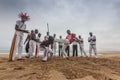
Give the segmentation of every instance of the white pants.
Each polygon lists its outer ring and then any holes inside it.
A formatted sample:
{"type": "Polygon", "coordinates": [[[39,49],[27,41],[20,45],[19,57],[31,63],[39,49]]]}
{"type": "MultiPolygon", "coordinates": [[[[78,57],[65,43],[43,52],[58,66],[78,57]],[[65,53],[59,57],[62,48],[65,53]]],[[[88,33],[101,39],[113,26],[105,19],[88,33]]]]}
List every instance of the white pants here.
{"type": "Polygon", "coordinates": [[[15,56],[15,55],[17,52],[18,50],[18,59],[21,59],[22,57],[23,44],[23,36],[17,35],[15,44],[15,48],[13,52],[12,60],[14,60],[15,56]]]}
{"type": "Polygon", "coordinates": [[[55,55],[56,53],[56,44],[53,44],[53,51],[55,55]]]}
{"type": "Polygon", "coordinates": [[[91,45],[90,43],[89,50],[90,56],[92,56],[92,51],[93,49],[96,59],[98,57],[96,49],[96,45],[91,45]]]}
{"type": "Polygon", "coordinates": [[[45,61],[47,61],[48,55],[49,52],[52,59],[53,53],[53,52],[51,48],[47,47],[46,47],[44,51],[43,58],[42,60],[45,61]]]}
{"type": "Polygon", "coordinates": [[[62,39],[64,40],[57,39],[54,41],[63,43],[62,50],[61,49],[61,54],[64,55],[65,58],[68,57],[66,51],[65,50],[67,46],[69,46],[70,43],[68,39],[62,39]]]}
{"type": "Polygon", "coordinates": [[[29,45],[29,52],[28,57],[32,57],[35,50],[35,48],[36,42],[34,40],[30,40],[29,45]]]}
{"type": "Polygon", "coordinates": [[[84,49],[84,45],[83,44],[79,44],[80,48],[81,55],[82,57],[84,52],[84,56],[87,56],[85,50],[84,49]]]}
{"type": "Polygon", "coordinates": [[[66,51],[65,50],[67,47],[67,45],[68,47],[70,43],[69,40],[65,39],[64,41],[64,45],[63,43],[61,54],[65,56],[62,57],[66,57],[64,58],[68,57],[66,51]]]}
{"type": "Polygon", "coordinates": [[[36,47],[35,50],[37,47],[37,51],[35,52],[35,57],[38,57],[40,50],[40,43],[37,42],[36,45],[36,47]],[[37,52],[37,55],[36,53],[37,52]]]}

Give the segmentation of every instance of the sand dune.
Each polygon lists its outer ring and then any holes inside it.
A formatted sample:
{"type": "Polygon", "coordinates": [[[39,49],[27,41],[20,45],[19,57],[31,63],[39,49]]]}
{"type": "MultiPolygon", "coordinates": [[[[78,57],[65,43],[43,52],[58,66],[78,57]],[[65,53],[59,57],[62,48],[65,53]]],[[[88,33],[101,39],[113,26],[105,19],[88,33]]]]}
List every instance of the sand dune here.
{"type": "Polygon", "coordinates": [[[99,59],[93,58],[81,58],[83,57],[74,58],[72,57],[68,59],[70,60],[59,58],[60,57],[56,57],[52,60],[47,61],[49,62],[43,62],[41,61],[41,57],[37,58],[29,59],[24,58],[24,60],[20,61],[8,62],[8,58],[4,56],[8,56],[7,55],[1,56],[0,54],[0,80],[120,80],[120,53],[100,53],[102,54],[99,59]],[[111,55],[113,56],[110,56],[111,55]]]}

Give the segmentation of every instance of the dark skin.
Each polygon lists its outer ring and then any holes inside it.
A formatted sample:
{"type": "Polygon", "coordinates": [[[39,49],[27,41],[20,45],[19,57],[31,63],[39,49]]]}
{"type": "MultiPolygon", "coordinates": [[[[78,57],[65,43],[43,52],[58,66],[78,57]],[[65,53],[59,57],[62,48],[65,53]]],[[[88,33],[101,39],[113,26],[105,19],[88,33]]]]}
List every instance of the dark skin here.
{"type": "MultiPolygon", "coordinates": [[[[80,40],[77,41],[80,43],[84,41],[80,40]]],[[[79,37],[78,35],[79,39],[81,39],[81,38],[80,34],[79,37]]]]}
{"type": "MultiPolygon", "coordinates": [[[[96,39],[93,40],[92,39],[87,41],[90,42],[92,40],[92,41],[96,41],[96,39]]],[[[94,35],[91,33],[88,34],[92,37],[94,35]]]]}
{"type": "Polygon", "coordinates": [[[47,32],[47,36],[49,36],[49,32],[47,32]]]}
{"type": "MultiPolygon", "coordinates": [[[[15,25],[15,30],[20,31],[24,33],[29,33],[29,31],[28,30],[24,30],[20,29],[18,25],[15,25]]],[[[21,19],[21,23],[22,21],[24,25],[24,22],[25,24],[26,18],[22,17],[21,19]]]]}
{"type": "Polygon", "coordinates": [[[62,39],[62,36],[60,36],[60,39],[62,39]]]}
{"type": "Polygon", "coordinates": [[[56,34],[54,34],[53,36],[55,39],[56,35],[56,34]]]}
{"type": "MultiPolygon", "coordinates": [[[[62,36],[59,36],[60,39],[62,39],[62,36]]],[[[59,41],[58,43],[60,43],[59,41]]]]}
{"type": "Polygon", "coordinates": [[[41,37],[41,34],[39,32],[38,37],[41,37]]]}
{"type": "Polygon", "coordinates": [[[67,31],[68,36],[70,34],[72,33],[69,31],[67,31]]]}
{"type": "MultiPolygon", "coordinates": [[[[73,39],[78,42],[80,40],[76,37],[73,39]]],[[[70,35],[71,33],[71,31],[67,31],[67,34],[70,35]]]]}
{"type": "MultiPolygon", "coordinates": [[[[28,41],[29,43],[30,39],[30,35],[28,35],[24,43],[24,44],[28,41]]],[[[32,33],[35,31],[31,30],[31,34],[32,33]]]]}
{"type": "Polygon", "coordinates": [[[48,39],[47,41],[47,37],[44,37],[44,41],[39,45],[44,48],[49,46],[50,45],[48,39]]]}
{"type": "MultiPolygon", "coordinates": [[[[38,35],[39,39],[41,36],[40,32],[38,35]]],[[[41,43],[38,38],[37,41],[37,42],[41,43]]]]}
{"type": "Polygon", "coordinates": [[[31,31],[30,40],[33,40],[37,42],[36,36],[34,31],[31,31]]]}
{"type": "Polygon", "coordinates": [[[39,30],[38,32],[38,29],[35,29],[35,34],[38,34],[39,30]]]}
{"type": "Polygon", "coordinates": [[[40,43],[41,42],[37,39],[36,38],[35,32],[32,30],[30,35],[28,35],[24,43],[24,44],[28,41],[33,40],[40,43]]]}

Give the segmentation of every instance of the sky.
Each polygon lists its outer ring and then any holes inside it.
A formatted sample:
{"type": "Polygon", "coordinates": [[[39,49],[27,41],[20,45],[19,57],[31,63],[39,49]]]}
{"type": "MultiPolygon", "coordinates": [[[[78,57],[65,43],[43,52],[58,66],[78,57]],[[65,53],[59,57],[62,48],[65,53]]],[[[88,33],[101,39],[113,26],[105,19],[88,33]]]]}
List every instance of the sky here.
{"type": "MultiPolygon", "coordinates": [[[[60,35],[62,35],[64,39],[67,34],[66,35],[66,30],[68,29],[72,30],[70,31],[77,34],[77,36],[80,35],[84,38],[85,51],[89,49],[89,44],[87,41],[89,36],[89,32],[93,32],[97,39],[97,50],[100,51],[120,51],[120,0],[0,0],[0,50],[4,49],[8,49],[9,51],[11,44],[12,40],[15,30],[14,31],[16,21],[19,20],[18,15],[21,12],[26,12],[28,13],[30,17],[30,21],[26,22],[27,28],[28,30],[37,29],[41,32],[42,36],[42,38],[46,35],[47,29],[46,24],[49,23],[50,30],[50,34],[53,35],[55,33],[57,36],[58,39],[60,35]]],[[[25,39],[27,34],[25,34],[24,40],[25,39]]]]}

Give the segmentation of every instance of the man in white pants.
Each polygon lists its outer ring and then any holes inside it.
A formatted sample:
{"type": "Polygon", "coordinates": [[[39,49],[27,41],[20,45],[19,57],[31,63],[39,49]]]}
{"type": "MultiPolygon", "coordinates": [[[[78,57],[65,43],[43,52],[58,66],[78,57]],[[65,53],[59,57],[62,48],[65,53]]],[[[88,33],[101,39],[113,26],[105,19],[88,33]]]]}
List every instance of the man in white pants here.
{"type": "Polygon", "coordinates": [[[28,17],[26,13],[20,13],[19,16],[20,19],[21,17],[21,20],[19,20],[16,22],[15,31],[16,29],[15,36],[16,34],[15,48],[13,52],[12,61],[14,61],[15,55],[17,52],[18,50],[18,60],[22,60],[22,55],[23,45],[23,41],[24,33],[30,33],[28,32],[30,31],[26,30],[26,26],[25,22],[29,20],[30,19],[29,16],[28,17]]]}
{"type": "MultiPolygon", "coordinates": [[[[56,41],[53,42],[53,50],[55,56],[56,54],[56,50],[57,46],[56,45],[56,41]]],[[[54,41],[56,39],[56,34],[53,35],[54,41]]]]}
{"type": "Polygon", "coordinates": [[[84,52],[84,56],[87,57],[86,53],[84,49],[84,42],[82,37],[80,36],[82,35],[77,36],[79,37],[79,44],[81,55],[82,57],[84,52]]]}
{"type": "Polygon", "coordinates": [[[35,52],[36,39],[35,31],[32,30],[30,35],[29,48],[29,55],[28,53],[27,58],[32,58],[33,56],[34,50],[35,52]]]}
{"type": "Polygon", "coordinates": [[[39,41],[37,42],[36,43],[36,48],[35,57],[38,57],[40,49],[40,44],[41,40],[40,42],[41,33],[38,33],[37,38],[35,38],[39,41]]]}
{"type": "Polygon", "coordinates": [[[66,38],[67,39],[59,40],[61,39],[56,39],[56,43],[57,41],[58,43],[61,42],[63,43],[62,50],[61,49],[61,54],[65,56],[62,57],[67,58],[68,58],[67,54],[65,50],[67,47],[68,46],[73,42],[74,42],[75,38],[76,40],[76,35],[70,32],[72,31],[68,30],[67,29],[67,34],[68,34],[66,38]]]}
{"type": "Polygon", "coordinates": [[[44,38],[44,41],[40,44],[42,48],[43,47],[44,48],[44,52],[42,61],[45,62],[47,61],[48,56],[49,52],[50,54],[51,59],[53,57],[53,53],[54,53],[50,47],[49,49],[49,45],[53,44],[51,43],[50,43],[46,35],[44,38]]]}
{"type": "Polygon", "coordinates": [[[96,49],[96,36],[93,35],[91,31],[89,34],[90,36],[88,39],[89,44],[90,42],[89,48],[90,58],[92,55],[92,50],[93,50],[96,58],[98,58],[97,52],[96,49]]]}

